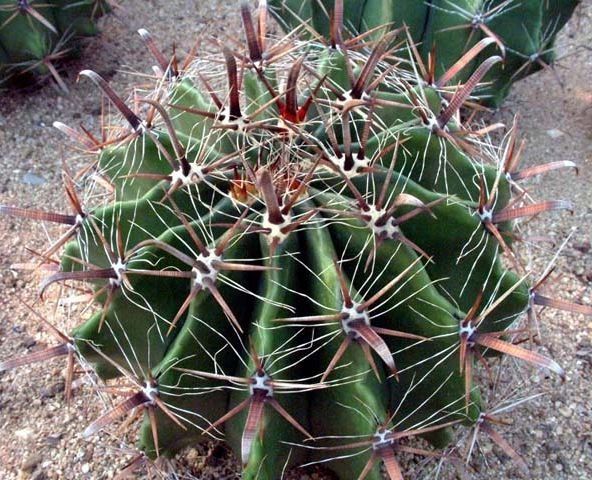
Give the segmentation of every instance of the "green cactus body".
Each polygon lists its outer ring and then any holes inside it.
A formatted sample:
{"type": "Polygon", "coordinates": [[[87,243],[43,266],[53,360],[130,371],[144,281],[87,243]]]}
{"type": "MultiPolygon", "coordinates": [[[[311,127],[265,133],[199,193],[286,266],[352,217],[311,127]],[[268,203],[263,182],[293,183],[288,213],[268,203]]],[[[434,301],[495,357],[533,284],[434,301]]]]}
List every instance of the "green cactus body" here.
{"type": "Polygon", "coordinates": [[[98,31],[95,22],[99,17],[111,9],[107,0],[62,0],[47,2],[40,0],[1,0],[0,5],[0,84],[18,78],[53,75],[61,87],[66,88],[55,67],[60,60],[78,54],[80,50],[79,41],[81,37],[96,35],[98,31]]]}
{"type": "MultiPolygon", "coordinates": [[[[554,43],[557,34],[569,19],[579,1],[513,0],[435,0],[427,2],[411,0],[370,0],[363,2],[337,1],[343,5],[343,24],[353,34],[359,34],[388,23],[394,29],[407,26],[411,37],[418,46],[418,50],[426,65],[432,52],[435,56],[435,71],[431,74],[438,78],[483,38],[489,37],[505,48],[504,62],[491,70],[485,80],[486,84],[475,92],[483,102],[497,107],[507,95],[513,82],[551,64],[554,59],[554,43]]],[[[334,0],[309,0],[301,2],[292,2],[285,0],[269,0],[272,11],[281,24],[291,29],[303,21],[310,22],[316,30],[328,39],[330,35],[329,20],[334,7],[334,0]]],[[[464,82],[483,60],[491,55],[496,47],[492,45],[483,51],[479,57],[468,59],[467,66],[462,72],[454,77],[455,82],[464,82]]]]}
{"type": "MultiPolygon", "coordinates": [[[[3,206],[0,212],[70,224],[60,270],[43,282],[44,293],[56,282],[90,282],[100,308],[68,336],[54,354],[77,354],[105,381],[122,376],[132,384],[133,394],[87,428],[86,435],[94,434],[137,406],[145,410],[139,445],[149,458],[174,456],[181,448],[211,437],[226,439],[243,465],[243,478],[276,480],[291,466],[340,459],[326,464],[345,479],[363,473],[378,480],[380,460],[397,479],[397,451],[409,452],[404,439],[418,434],[440,449],[456,438],[459,429],[483,421],[484,393],[472,373],[475,362],[486,363],[489,353],[507,353],[562,374],[556,362],[505,341],[508,331],[543,298],[530,287],[530,277],[515,273],[501,260],[503,250],[512,248],[513,222],[521,217],[569,207],[567,202],[524,203],[526,198],[515,199],[514,132],[498,147],[459,121],[457,112],[471,92],[463,85],[452,95],[386,62],[396,38],[327,47],[311,40],[297,40],[289,50],[273,44],[266,52],[246,5],[241,9],[249,46],[245,53],[223,49],[223,61],[195,61],[180,73],[163,64],[158,101],[144,100],[141,121],[94,71],[81,72],[99,85],[121,112],[108,142],[89,146],[97,163],[79,182],[90,205],[80,206],[72,179],[65,182],[76,216],[52,215],[3,206]],[[358,455],[341,454],[357,438],[358,455]],[[209,78],[228,78],[212,86],[209,78]]],[[[315,12],[319,5],[296,2],[305,12],[315,12]]],[[[8,360],[0,370],[25,363],[8,360]]],[[[448,25],[444,19],[434,18],[431,24],[448,25]]],[[[260,10],[259,25],[264,25],[265,10],[260,10]]]]}

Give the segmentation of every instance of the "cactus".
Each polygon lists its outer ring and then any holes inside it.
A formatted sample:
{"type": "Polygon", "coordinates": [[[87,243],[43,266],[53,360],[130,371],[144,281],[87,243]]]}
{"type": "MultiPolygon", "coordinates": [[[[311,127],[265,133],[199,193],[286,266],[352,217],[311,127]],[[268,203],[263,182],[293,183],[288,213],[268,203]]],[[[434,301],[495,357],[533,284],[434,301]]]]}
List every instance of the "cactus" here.
{"type": "MultiPolygon", "coordinates": [[[[504,62],[491,69],[485,78],[486,84],[474,93],[487,105],[498,107],[507,95],[513,82],[541,69],[549,69],[555,58],[554,43],[557,34],[565,24],[580,1],[576,0],[549,1],[545,0],[440,0],[426,1],[404,0],[372,0],[364,2],[353,0],[336,0],[335,5],[335,15],[342,17],[347,29],[354,35],[370,31],[387,23],[396,29],[406,24],[413,42],[417,45],[417,59],[426,64],[423,71],[425,81],[431,83],[451,67],[464,54],[485,38],[491,38],[505,53],[504,62]]],[[[302,27],[303,22],[307,22],[313,30],[330,39],[329,18],[333,15],[334,0],[270,0],[275,16],[285,28],[302,27]]],[[[471,74],[492,52],[492,46],[470,61],[467,68],[455,75],[455,82],[465,82],[471,74]]]]}
{"type": "MultiPolygon", "coordinates": [[[[120,113],[106,124],[101,138],[56,122],[55,126],[78,142],[91,161],[77,174],[64,169],[64,188],[73,212],[57,213],[2,205],[1,214],[65,225],[66,231],[38,257],[52,272],[41,284],[41,298],[50,297],[57,283],[68,301],[94,302],[94,312],[70,333],[60,332],[31,306],[31,313],[57,337],[56,347],[0,362],[0,371],[58,357],[68,357],[67,398],[71,397],[74,361],[93,371],[114,396],[113,407],[86,428],[83,435],[90,436],[130,415],[130,422],[141,414],[138,461],[168,458],[186,446],[211,438],[224,438],[242,462],[243,478],[276,479],[293,466],[324,463],[342,478],[379,478],[381,462],[392,480],[403,478],[398,452],[436,457],[458,467],[458,440],[467,426],[487,435],[518,463],[520,457],[492,426],[499,409],[492,407],[475,371],[509,368],[496,358],[505,355],[564,376],[560,365],[520,342],[536,339],[536,308],[541,305],[590,315],[591,307],[545,297],[531,271],[521,266],[514,223],[525,217],[572,208],[568,201],[533,202],[520,182],[535,175],[576,165],[565,160],[519,170],[520,147],[515,124],[497,146],[487,136],[500,125],[478,128],[460,121],[459,111],[488,70],[501,62],[499,55],[490,57],[459,87],[426,86],[418,74],[385,61],[395,55],[410,66],[415,60],[403,30],[389,31],[377,42],[364,35],[343,40],[339,15],[332,19],[337,48],[293,35],[275,40],[266,34],[267,9],[262,1],[255,19],[245,3],[240,7],[247,47],[229,42],[217,57],[168,58],[145,29],[139,32],[157,61],[154,89],[135,90],[132,109],[97,73],[87,70],[80,73],[99,87],[120,113]],[[413,436],[425,438],[434,448],[408,443],[413,436]]],[[[459,59],[464,65],[475,58],[475,49],[459,59]]]]}
{"type": "Polygon", "coordinates": [[[41,0],[0,0],[0,84],[17,79],[21,82],[29,78],[52,76],[62,90],[67,91],[67,87],[56,68],[56,64],[79,53],[81,37],[96,35],[98,31],[94,21],[111,9],[111,2],[107,0],[57,0],[48,2],[41,0]]]}

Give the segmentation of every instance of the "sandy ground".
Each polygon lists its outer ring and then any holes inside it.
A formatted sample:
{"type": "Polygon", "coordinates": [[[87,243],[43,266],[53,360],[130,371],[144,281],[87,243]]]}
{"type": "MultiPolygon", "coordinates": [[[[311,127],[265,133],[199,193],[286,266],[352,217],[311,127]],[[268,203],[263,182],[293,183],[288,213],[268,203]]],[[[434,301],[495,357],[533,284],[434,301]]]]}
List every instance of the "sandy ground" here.
{"type": "MultiPolygon", "coordinates": [[[[0,97],[0,166],[4,173],[0,180],[0,203],[39,208],[64,205],[59,173],[65,158],[74,170],[80,166],[62,135],[50,126],[56,119],[73,126],[81,122],[95,131],[100,121],[100,94],[88,81],[75,84],[75,73],[84,68],[94,69],[109,79],[116,90],[124,93],[137,79],[124,72],[145,71],[150,58],[134,30],[147,27],[168,52],[174,42],[181,51],[189,49],[198,32],[229,34],[237,28],[234,3],[227,0],[196,2],[189,0],[169,0],[166,12],[156,0],[126,0],[125,10],[103,21],[103,35],[89,41],[84,61],[71,62],[67,67],[71,95],[62,97],[49,84],[29,92],[18,92],[0,97]]],[[[554,173],[529,184],[538,199],[568,198],[577,205],[573,215],[550,215],[530,223],[524,234],[529,238],[549,237],[556,243],[528,243],[524,250],[527,256],[537,257],[533,264],[540,272],[564,239],[571,234],[560,258],[556,272],[546,286],[549,295],[592,304],[592,259],[590,254],[592,237],[592,84],[592,52],[588,46],[592,37],[592,0],[587,0],[560,40],[562,60],[555,72],[542,72],[518,84],[500,112],[495,117],[509,123],[515,113],[521,112],[521,133],[528,142],[523,161],[526,166],[554,160],[573,160],[581,167],[578,177],[569,172],[554,173]]],[[[111,478],[133,455],[124,442],[106,436],[83,440],[79,434],[101,411],[103,403],[89,391],[78,391],[68,408],[63,400],[63,363],[57,361],[0,375],[0,479],[94,479],[111,478]]],[[[590,321],[582,316],[553,312],[542,316],[542,333],[548,352],[568,371],[565,385],[549,381],[529,370],[516,377],[526,384],[520,397],[547,390],[546,395],[519,407],[510,417],[514,423],[499,430],[523,456],[531,469],[532,478],[558,480],[592,478],[592,380],[592,345],[590,321]]],[[[41,249],[47,238],[42,225],[6,218],[0,224],[0,241],[2,245],[0,289],[0,359],[48,345],[53,341],[22,306],[22,300],[35,304],[37,280],[8,268],[12,264],[29,260],[23,246],[41,249]]],[[[232,478],[233,464],[224,448],[211,446],[192,451],[183,461],[204,478],[232,478]]],[[[477,478],[516,478],[517,471],[498,449],[485,440],[481,445],[487,460],[479,460],[477,478]]],[[[56,321],[66,332],[75,319],[65,320],[58,316],[56,321]]],[[[39,308],[51,317],[52,312],[39,308]]]]}

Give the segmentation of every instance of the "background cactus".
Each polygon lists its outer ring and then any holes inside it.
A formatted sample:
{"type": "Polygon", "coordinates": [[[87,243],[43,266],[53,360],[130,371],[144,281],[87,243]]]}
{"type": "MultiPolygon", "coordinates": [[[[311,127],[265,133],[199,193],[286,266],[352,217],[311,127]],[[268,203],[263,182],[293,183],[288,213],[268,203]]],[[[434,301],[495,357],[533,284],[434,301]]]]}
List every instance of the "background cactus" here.
{"type": "MultiPolygon", "coordinates": [[[[427,1],[403,0],[374,0],[362,2],[355,0],[342,0],[335,3],[348,31],[357,34],[369,31],[390,22],[393,29],[406,25],[420,55],[427,67],[423,78],[431,83],[483,38],[491,38],[503,49],[504,61],[493,68],[485,78],[488,83],[474,92],[487,104],[497,107],[507,95],[513,82],[552,64],[555,58],[554,43],[557,34],[567,21],[580,1],[576,0],[551,1],[543,0],[464,0],[460,1],[444,0],[427,1]]],[[[329,19],[334,9],[334,0],[269,0],[272,10],[279,22],[289,29],[295,28],[306,22],[317,32],[330,39],[329,19]]],[[[469,62],[468,67],[454,77],[456,82],[465,82],[473,71],[488,57],[493,53],[493,45],[469,62]]]]}
{"type": "Polygon", "coordinates": [[[146,411],[140,443],[149,456],[169,454],[226,424],[226,436],[245,465],[245,477],[278,478],[288,458],[292,464],[343,455],[323,448],[347,447],[349,439],[331,438],[294,448],[306,435],[357,438],[373,452],[329,464],[345,478],[371,468],[370,476],[378,476],[376,461],[382,458],[392,478],[399,478],[393,451],[425,453],[398,441],[421,433],[440,447],[450,442],[454,421],[478,425],[482,432],[492,432],[477,386],[471,387],[473,361],[481,362],[481,346],[504,352],[562,373],[554,362],[510,343],[523,332],[505,331],[506,342],[497,334],[540,303],[589,313],[589,308],[550,300],[520,278],[503,268],[497,251],[512,248],[511,220],[570,205],[563,201],[520,205],[527,197],[509,198],[517,181],[554,168],[574,166],[564,161],[518,172],[514,128],[499,148],[481,138],[488,130],[471,130],[457,121],[457,111],[487,67],[500,60],[492,58],[455,95],[423,86],[419,79],[381,62],[390,53],[412,56],[392,35],[375,44],[356,38],[335,51],[311,42],[280,42],[268,48],[261,13],[258,34],[247,8],[242,10],[249,47],[246,52],[223,49],[224,62],[203,59],[181,67],[163,57],[146,31],[141,32],[159,61],[164,84],[136,101],[147,109],[132,112],[94,72],[83,72],[105,91],[131,126],[114,130],[110,139],[100,142],[57,124],[100,158],[78,176],[65,172],[66,190],[74,208],[72,216],[2,207],[4,213],[68,224],[69,231],[42,255],[49,259],[69,239],[60,269],[43,283],[42,292],[55,282],[86,281],[96,284],[95,297],[103,306],[89,321],[68,335],[59,334],[61,345],[32,357],[5,361],[2,369],[62,354],[92,362],[102,379],[123,375],[132,389],[119,405],[85,430],[90,435],[139,405],[146,411]]]}
{"type": "Polygon", "coordinates": [[[68,90],[56,69],[56,64],[66,58],[79,54],[81,37],[96,35],[98,31],[95,23],[98,18],[110,10],[112,4],[107,0],[55,0],[48,2],[41,0],[0,0],[0,85],[10,79],[28,77],[52,76],[63,90],[68,90]]]}

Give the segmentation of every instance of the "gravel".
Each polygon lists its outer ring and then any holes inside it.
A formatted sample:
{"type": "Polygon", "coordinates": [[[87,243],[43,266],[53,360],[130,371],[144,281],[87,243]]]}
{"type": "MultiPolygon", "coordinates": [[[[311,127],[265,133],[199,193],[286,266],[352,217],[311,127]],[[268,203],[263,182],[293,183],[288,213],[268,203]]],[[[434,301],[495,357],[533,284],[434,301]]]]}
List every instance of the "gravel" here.
{"type": "MultiPolygon", "coordinates": [[[[76,83],[76,72],[84,68],[94,69],[110,81],[117,92],[126,92],[139,79],[131,72],[146,72],[151,59],[135,31],[141,27],[147,28],[168,53],[175,44],[179,53],[190,49],[197,34],[232,35],[238,28],[235,3],[228,0],[197,2],[189,0],[126,0],[122,9],[102,21],[102,36],[89,40],[82,60],[68,63],[65,75],[72,93],[63,97],[50,85],[0,96],[0,167],[4,173],[0,180],[0,203],[39,208],[64,205],[59,172],[65,159],[73,170],[84,164],[85,158],[73,156],[67,140],[51,126],[55,119],[74,126],[81,122],[92,131],[97,131],[100,121],[100,93],[86,80],[76,83]]],[[[578,177],[571,172],[556,172],[530,183],[530,191],[539,199],[569,198],[577,205],[573,215],[546,215],[529,223],[523,233],[528,238],[548,237],[555,243],[527,242],[523,249],[529,265],[541,272],[565,238],[571,235],[557,262],[557,268],[545,291],[547,295],[592,304],[592,260],[590,253],[592,238],[592,88],[592,53],[587,45],[592,35],[592,0],[586,0],[560,40],[562,58],[555,72],[545,71],[519,83],[494,119],[510,123],[514,114],[520,113],[520,130],[527,143],[522,163],[529,165],[556,160],[574,160],[580,168],[578,177]]],[[[58,360],[0,375],[0,477],[4,479],[110,479],[134,457],[131,433],[122,439],[102,435],[82,440],[80,433],[104,409],[104,402],[85,385],[76,391],[72,403],[67,407],[63,398],[64,364],[58,360]]],[[[548,380],[532,369],[517,367],[515,375],[506,380],[508,388],[520,384],[520,398],[543,391],[547,393],[521,406],[506,416],[514,421],[510,426],[499,426],[499,431],[521,453],[531,470],[530,478],[559,480],[592,478],[592,324],[582,316],[553,311],[541,316],[542,339],[548,351],[568,372],[565,384],[548,380]]],[[[31,257],[23,248],[41,249],[54,229],[12,218],[3,218],[0,227],[2,249],[0,287],[0,359],[50,345],[53,340],[22,306],[22,299],[34,305],[40,272],[17,272],[8,267],[31,257]]],[[[236,463],[225,448],[212,444],[187,451],[178,461],[200,478],[235,478],[236,463]]],[[[475,479],[518,478],[519,472],[497,448],[486,440],[479,444],[486,457],[477,456],[475,479]]],[[[47,306],[36,306],[66,332],[75,324],[76,318],[55,315],[47,306]]],[[[420,473],[419,464],[410,460],[407,470],[420,473]]],[[[318,473],[312,472],[304,478],[321,478],[318,473]]]]}

